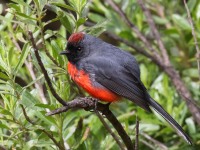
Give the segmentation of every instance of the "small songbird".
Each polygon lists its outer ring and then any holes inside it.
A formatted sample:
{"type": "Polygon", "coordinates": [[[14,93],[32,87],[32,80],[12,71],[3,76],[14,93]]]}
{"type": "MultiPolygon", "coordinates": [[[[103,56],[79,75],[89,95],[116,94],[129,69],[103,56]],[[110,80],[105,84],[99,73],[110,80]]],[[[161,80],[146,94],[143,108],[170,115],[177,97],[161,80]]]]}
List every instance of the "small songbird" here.
{"type": "Polygon", "coordinates": [[[134,57],[129,53],[120,49],[97,38],[87,34],[81,32],[73,34],[69,37],[66,50],[60,53],[67,56],[68,60],[68,65],[67,69],[69,74],[76,84],[82,88],[87,92],[93,97],[106,102],[114,102],[119,100],[123,97],[133,102],[147,111],[151,113],[151,107],[164,118],[170,125],[176,129],[178,134],[184,138],[189,144],[193,144],[192,143],[189,137],[178,123],[164,110],[162,106],[157,103],[148,93],[145,87],[140,79],[140,71],[139,66],[134,57]]]}

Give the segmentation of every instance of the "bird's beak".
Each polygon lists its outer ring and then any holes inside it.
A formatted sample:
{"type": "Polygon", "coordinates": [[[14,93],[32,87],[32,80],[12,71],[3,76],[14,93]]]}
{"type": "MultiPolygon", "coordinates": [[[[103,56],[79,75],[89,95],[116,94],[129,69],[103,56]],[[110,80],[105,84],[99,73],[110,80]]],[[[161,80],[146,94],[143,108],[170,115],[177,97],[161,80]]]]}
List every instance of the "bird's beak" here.
{"type": "Polygon", "coordinates": [[[63,50],[65,51],[60,52],[60,55],[65,55],[69,54],[69,51],[67,50],[63,50]]]}

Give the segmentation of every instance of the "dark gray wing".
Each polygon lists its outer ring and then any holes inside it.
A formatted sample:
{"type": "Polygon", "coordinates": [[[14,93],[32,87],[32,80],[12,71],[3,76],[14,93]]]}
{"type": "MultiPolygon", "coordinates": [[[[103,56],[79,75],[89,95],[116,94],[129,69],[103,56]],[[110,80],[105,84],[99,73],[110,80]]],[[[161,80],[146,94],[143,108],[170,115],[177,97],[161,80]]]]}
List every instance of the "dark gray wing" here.
{"type": "Polygon", "coordinates": [[[89,73],[94,75],[95,81],[111,91],[134,102],[139,106],[148,111],[151,111],[148,104],[147,97],[148,95],[145,88],[141,84],[141,80],[140,82],[139,77],[136,76],[132,73],[124,66],[122,66],[110,60],[100,57],[96,58],[92,59],[91,58],[83,63],[82,62],[84,69],[85,70],[89,73]]]}

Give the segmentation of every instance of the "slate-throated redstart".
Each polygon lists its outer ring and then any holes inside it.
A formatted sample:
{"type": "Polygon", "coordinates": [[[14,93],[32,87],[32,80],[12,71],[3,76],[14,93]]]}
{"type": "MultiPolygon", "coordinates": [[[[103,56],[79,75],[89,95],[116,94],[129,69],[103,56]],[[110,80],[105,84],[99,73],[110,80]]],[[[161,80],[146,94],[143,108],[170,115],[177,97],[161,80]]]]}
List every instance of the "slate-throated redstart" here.
{"type": "Polygon", "coordinates": [[[97,38],[87,34],[80,32],[73,34],[69,37],[66,50],[60,53],[67,56],[68,60],[68,72],[71,77],[77,85],[81,87],[93,97],[106,102],[115,102],[123,97],[133,102],[147,111],[151,112],[150,107],[160,114],[168,123],[172,125],[183,138],[190,144],[192,143],[189,137],[182,128],[156,101],[151,98],[143,84],[140,79],[140,70],[138,65],[135,59],[131,54],[101,40],[97,38]]]}

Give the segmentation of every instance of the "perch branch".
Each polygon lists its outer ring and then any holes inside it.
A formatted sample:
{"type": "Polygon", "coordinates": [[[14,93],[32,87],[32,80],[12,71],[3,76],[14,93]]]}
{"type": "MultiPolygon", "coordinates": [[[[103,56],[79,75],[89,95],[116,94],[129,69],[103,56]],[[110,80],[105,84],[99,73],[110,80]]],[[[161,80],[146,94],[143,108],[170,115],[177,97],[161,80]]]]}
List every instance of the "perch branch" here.
{"type": "Polygon", "coordinates": [[[122,139],[128,150],[133,150],[134,147],[130,138],[127,134],[124,129],[120,123],[116,118],[113,113],[109,110],[109,106],[106,104],[102,104],[98,102],[97,101],[97,106],[95,103],[96,100],[93,99],[88,97],[83,97],[85,98],[78,98],[71,101],[67,103],[67,105],[47,113],[46,115],[52,115],[57,114],[68,111],[69,109],[74,108],[82,108],[86,110],[88,110],[95,109],[99,111],[104,115],[106,116],[106,117],[116,130],[117,131],[119,135],[122,139]]]}

